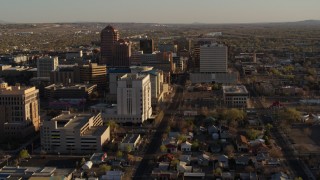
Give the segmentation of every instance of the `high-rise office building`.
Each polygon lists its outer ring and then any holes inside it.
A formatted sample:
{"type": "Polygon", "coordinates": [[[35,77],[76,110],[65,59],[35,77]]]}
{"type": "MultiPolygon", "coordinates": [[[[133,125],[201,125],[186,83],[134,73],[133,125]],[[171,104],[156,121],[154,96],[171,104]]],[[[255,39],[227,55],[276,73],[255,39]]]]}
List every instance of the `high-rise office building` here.
{"type": "Polygon", "coordinates": [[[112,60],[113,56],[112,49],[113,51],[113,46],[119,39],[119,32],[111,26],[109,25],[101,31],[101,57],[99,63],[100,64],[105,64],[108,66],[109,66],[112,60]]]}
{"type": "Polygon", "coordinates": [[[141,39],[140,42],[140,51],[143,51],[144,54],[149,54],[153,53],[154,49],[154,43],[152,39],[141,39]]]}
{"type": "Polygon", "coordinates": [[[177,53],[178,49],[178,46],[175,44],[159,44],[158,47],[159,51],[162,52],[168,52],[177,53]]]}
{"type": "Polygon", "coordinates": [[[50,77],[50,75],[51,71],[56,70],[59,64],[58,59],[58,57],[54,57],[48,56],[47,57],[43,57],[37,60],[37,76],[40,77],[50,77]]]}
{"type": "Polygon", "coordinates": [[[133,65],[141,65],[141,56],[143,55],[143,51],[134,51],[131,56],[130,60],[130,64],[133,65]]]}
{"type": "Polygon", "coordinates": [[[227,73],[227,47],[223,45],[213,44],[208,44],[200,46],[200,73],[227,73]]]}
{"type": "Polygon", "coordinates": [[[131,118],[128,122],[141,123],[146,120],[151,117],[152,113],[151,98],[151,86],[150,75],[142,74],[126,74],[118,80],[117,95],[117,111],[118,115],[121,115],[124,119],[131,118]]]}
{"type": "Polygon", "coordinates": [[[34,87],[20,87],[19,85],[15,86],[8,86],[8,84],[4,82],[1,82],[0,87],[0,136],[20,138],[26,137],[39,130],[40,119],[39,114],[39,91],[34,87]]]}
{"type": "Polygon", "coordinates": [[[109,63],[109,67],[128,67],[130,66],[131,48],[131,43],[122,39],[118,41],[113,45],[113,58],[110,64],[109,63]]]}

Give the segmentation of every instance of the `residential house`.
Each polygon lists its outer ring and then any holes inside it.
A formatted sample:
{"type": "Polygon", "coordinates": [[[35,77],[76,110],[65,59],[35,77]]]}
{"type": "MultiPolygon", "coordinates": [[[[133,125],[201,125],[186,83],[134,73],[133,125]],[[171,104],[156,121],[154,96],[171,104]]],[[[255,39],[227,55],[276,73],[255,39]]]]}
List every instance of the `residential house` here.
{"type": "Polygon", "coordinates": [[[167,149],[167,152],[172,153],[173,152],[177,152],[178,150],[178,145],[174,144],[167,144],[165,145],[167,149]]]}
{"type": "Polygon", "coordinates": [[[247,156],[240,156],[236,158],[236,163],[237,165],[241,165],[245,166],[249,164],[249,160],[251,159],[247,156]]]}
{"type": "Polygon", "coordinates": [[[208,133],[210,134],[214,133],[218,133],[219,132],[219,128],[213,125],[209,127],[208,128],[208,133]]]}
{"type": "Polygon", "coordinates": [[[217,158],[219,166],[223,168],[228,168],[229,166],[229,161],[228,156],[224,155],[221,155],[217,158]]]}
{"type": "Polygon", "coordinates": [[[222,172],[222,175],[221,176],[223,180],[233,180],[234,179],[234,175],[230,172],[222,172]]]}
{"type": "Polygon", "coordinates": [[[166,148],[169,153],[173,152],[177,152],[178,150],[178,142],[176,138],[172,137],[170,138],[169,138],[163,141],[162,144],[166,146],[166,148]]]}
{"type": "Polygon", "coordinates": [[[255,166],[258,167],[263,167],[266,163],[266,162],[269,158],[269,154],[267,153],[258,153],[256,157],[256,158],[255,166]]]}
{"type": "Polygon", "coordinates": [[[207,155],[203,153],[202,155],[198,156],[198,165],[204,166],[208,166],[209,165],[210,157],[207,155]]]}
{"type": "Polygon", "coordinates": [[[256,173],[240,173],[240,176],[241,180],[258,180],[259,179],[256,173]]]}
{"type": "Polygon", "coordinates": [[[102,175],[101,180],[122,180],[124,175],[124,172],[120,171],[107,171],[105,175],[102,175]]]}
{"type": "Polygon", "coordinates": [[[222,142],[226,142],[231,136],[229,132],[225,130],[221,132],[220,133],[220,139],[222,142]]]}
{"type": "Polygon", "coordinates": [[[181,151],[188,152],[192,151],[191,150],[192,144],[189,142],[187,141],[181,144],[181,151]]]}
{"type": "Polygon", "coordinates": [[[247,138],[243,135],[239,135],[236,140],[237,150],[240,152],[247,152],[248,150],[248,146],[249,144],[247,138]]]}
{"type": "Polygon", "coordinates": [[[180,161],[177,165],[177,171],[180,173],[188,172],[192,172],[192,166],[188,166],[186,162],[180,161]]]}
{"type": "Polygon", "coordinates": [[[191,155],[180,155],[179,160],[187,163],[188,164],[190,164],[191,159],[191,155]]]}
{"type": "Polygon", "coordinates": [[[170,161],[174,160],[174,156],[173,155],[168,153],[169,154],[165,154],[159,157],[158,161],[161,162],[172,162],[170,161]]]}
{"type": "Polygon", "coordinates": [[[288,175],[282,172],[277,172],[279,173],[276,173],[271,176],[271,180],[289,180],[290,179],[288,175]]]}

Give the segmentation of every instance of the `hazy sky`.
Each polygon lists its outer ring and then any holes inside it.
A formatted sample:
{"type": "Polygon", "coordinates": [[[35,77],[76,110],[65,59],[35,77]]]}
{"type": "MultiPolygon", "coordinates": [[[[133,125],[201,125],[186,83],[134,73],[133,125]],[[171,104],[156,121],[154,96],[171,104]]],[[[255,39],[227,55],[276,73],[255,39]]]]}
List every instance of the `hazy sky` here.
{"type": "Polygon", "coordinates": [[[260,22],[273,22],[296,21],[313,19],[320,20],[320,0],[0,0],[0,20],[11,22],[23,23],[54,22],[68,22],[83,21],[106,22],[143,22],[166,23],[191,23],[195,22],[210,23],[237,23],[260,22]]]}

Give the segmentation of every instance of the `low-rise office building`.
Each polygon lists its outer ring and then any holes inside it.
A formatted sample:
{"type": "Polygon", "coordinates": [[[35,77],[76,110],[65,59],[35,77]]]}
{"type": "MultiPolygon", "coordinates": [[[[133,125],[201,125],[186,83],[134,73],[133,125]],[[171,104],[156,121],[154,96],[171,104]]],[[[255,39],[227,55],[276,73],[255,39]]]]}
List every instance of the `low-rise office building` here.
{"type": "Polygon", "coordinates": [[[246,108],[248,104],[248,100],[249,94],[245,86],[243,85],[236,85],[234,86],[222,86],[223,92],[223,96],[224,102],[227,107],[242,108],[246,108]]]}
{"type": "Polygon", "coordinates": [[[90,97],[97,89],[97,85],[93,84],[81,84],[69,85],[57,84],[53,84],[46,87],[45,87],[44,91],[45,98],[50,99],[59,99],[63,98],[80,99],[86,99],[90,97]]]}
{"type": "Polygon", "coordinates": [[[42,150],[52,153],[75,153],[80,154],[96,152],[102,152],[102,147],[104,143],[110,139],[110,127],[104,126],[102,121],[101,114],[94,115],[90,114],[80,114],[70,113],[68,110],[58,116],[48,121],[44,121],[41,130],[41,144],[42,150]]]}
{"type": "Polygon", "coordinates": [[[139,134],[133,134],[129,135],[127,134],[120,143],[119,145],[119,149],[123,151],[132,151],[136,150],[140,142],[141,138],[139,134]]]}

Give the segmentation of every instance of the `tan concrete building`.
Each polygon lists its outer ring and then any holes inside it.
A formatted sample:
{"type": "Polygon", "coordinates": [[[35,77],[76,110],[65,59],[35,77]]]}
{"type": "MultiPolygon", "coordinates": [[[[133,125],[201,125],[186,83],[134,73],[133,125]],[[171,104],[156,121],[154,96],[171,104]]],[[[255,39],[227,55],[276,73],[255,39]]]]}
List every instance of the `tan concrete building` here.
{"type": "Polygon", "coordinates": [[[114,120],[118,123],[131,123],[138,124],[143,122],[148,119],[152,116],[151,95],[151,83],[149,74],[125,74],[118,79],[117,84],[117,105],[98,104],[94,106],[91,106],[91,112],[97,113],[101,111],[103,119],[106,122],[110,120],[114,120]]]}
{"type": "Polygon", "coordinates": [[[77,84],[69,85],[57,84],[53,84],[46,87],[45,86],[44,93],[44,97],[47,99],[58,99],[62,98],[73,99],[86,99],[90,97],[97,89],[97,85],[93,84],[77,84]]]}
{"type": "Polygon", "coordinates": [[[15,86],[8,86],[8,83],[2,82],[0,86],[0,135],[3,136],[19,138],[28,136],[35,132],[39,130],[40,119],[39,114],[39,91],[34,87],[20,87],[19,85],[15,86]]]}
{"type": "Polygon", "coordinates": [[[91,63],[88,65],[83,65],[79,67],[80,71],[80,82],[85,83],[89,82],[89,83],[93,84],[97,84],[98,91],[100,92],[104,92],[106,89],[107,80],[106,77],[107,70],[105,65],[99,65],[95,63],[91,63]]]}
{"type": "Polygon", "coordinates": [[[62,114],[48,121],[44,121],[41,130],[41,142],[42,150],[52,153],[70,153],[83,154],[97,152],[102,152],[102,147],[104,143],[110,139],[110,127],[104,126],[100,113],[96,115],[88,114],[79,114],[71,113],[68,111],[64,111],[62,114]]]}
{"type": "Polygon", "coordinates": [[[223,92],[223,96],[224,102],[227,107],[242,108],[246,108],[248,104],[249,94],[245,86],[241,85],[237,85],[233,86],[222,86],[223,92]]]}

